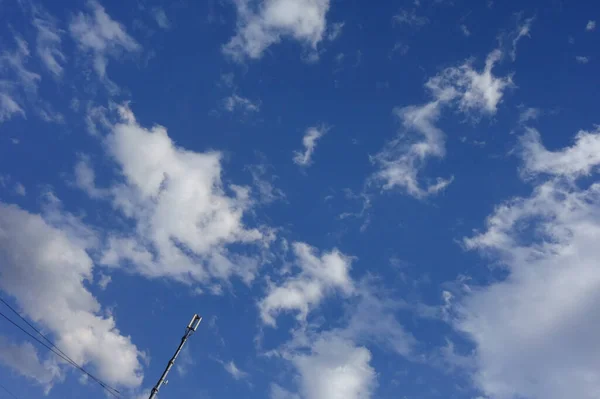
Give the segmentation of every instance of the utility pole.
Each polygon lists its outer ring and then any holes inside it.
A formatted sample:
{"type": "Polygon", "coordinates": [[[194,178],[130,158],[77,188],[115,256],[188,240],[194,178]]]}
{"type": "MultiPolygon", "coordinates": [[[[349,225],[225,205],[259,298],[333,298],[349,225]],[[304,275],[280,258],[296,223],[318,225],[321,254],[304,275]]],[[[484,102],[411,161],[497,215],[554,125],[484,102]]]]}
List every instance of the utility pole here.
{"type": "Polygon", "coordinates": [[[167,375],[172,367],[177,357],[181,351],[185,343],[191,334],[196,331],[202,319],[203,318],[195,314],[186,329],[186,331],[175,353],[169,362],[166,368],[157,383],[153,388],[149,397],[149,399],[155,399],[158,392],[160,388],[165,382],[167,375]]]}

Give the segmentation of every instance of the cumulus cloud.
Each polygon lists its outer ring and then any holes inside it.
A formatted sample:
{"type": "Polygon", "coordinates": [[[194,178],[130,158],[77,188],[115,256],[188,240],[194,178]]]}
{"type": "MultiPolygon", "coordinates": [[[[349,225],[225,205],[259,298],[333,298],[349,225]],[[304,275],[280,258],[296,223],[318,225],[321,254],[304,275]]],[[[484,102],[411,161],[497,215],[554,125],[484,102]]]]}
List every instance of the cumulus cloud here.
{"type": "Polygon", "coordinates": [[[594,31],[596,27],[596,21],[594,20],[589,20],[586,26],[585,30],[589,32],[594,31]]]}
{"type": "Polygon", "coordinates": [[[524,169],[541,177],[530,196],[515,198],[502,204],[488,217],[485,231],[464,240],[467,248],[476,249],[500,262],[507,277],[488,285],[471,288],[458,307],[457,328],[469,335],[475,345],[473,378],[478,387],[489,397],[504,399],[519,397],[555,399],[570,397],[586,399],[596,398],[600,383],[596,376],[600,363],[596,347],[597,335],[600,330],[600,318],[595,310],[600,306],[600,273],[597,266],[598,252],[597,240],[600,235],[600,189],[595,172],[600,160],[593,152],[600,142],[600,131],[580,132],[572,146],[556,151],[547,150],[540,143],[538,134],[530,130],[524,139],[524,169]],[[582,182],[576,178],[590,175],[595,177],[582,182]]]}
{"type": "Polygon", "coordinates": [[[335,249],[319,255],[315,249],[307,244],[298,242],[291,245],[295,256],[294,263],[299,270],[298,274],[285,280],[281,285],[270,284],[267,296],[259,302],[260,315],[264,323],[272,326],[276,324],[275,318],[280,312],[291,311],[297,312],[298,321],[304,321],[311,309],[319,305],[327,293],[339,292],[346,295],[352,293],[354,286],[349,274],[351,266],[351,259],[335,249]]]}
{"type": "Polygon", "coordinates": [[[36,51],[38,56],[42,61],[45,66],[54,76],[58,77],[62,76],[64,68],[62,64],[66,62],[66,57],[62,51],[61,46],[63,31],[57,27],[57,22],[55,18],[39,7],[34,8],[34,15],[32,23],[37,30],[36,47],[36,51]]]}
{"type": "Polygon", "coordinates": [[[372,356],[370,351],[364,347],[355,345],[352,341],[345,340],[334,335],[323,334],[311,345],[309,354],[297,353],[290,359],[300,375],[300,384],[303,395],[306,399],[369,399],[376,384],[376,372],[370,364],[372,356]]]}
{"type": "Polygon", "coordinates": [[[313,50],[317,51],[317,46],[323,39],[327,30],[326,16],[330,6],[330,0],[236,0],[235,5],[237,13],[237,33],[223,48],[224,53],[236,60],[240,61],[246,58],[256,59],[260,58],[268,47],[279,42],[284,38],[288,37],[292,38],[313,50]]]}
{"type": "Polygon", "coordinates": [[[165,127],[157,126],[147,129],[138,124],[131,110],[119,106],[121,121],[110,126],[105,145],[109,155],[117,164],[121,180],[106,188],[96,188],[90,164],[78,163],[76,180],[91,196],[111,201],[114,207],[132,222],[133,230],[109,234],[108,243],[101,259],[102,264],[116,267],[125,264],[147,277],[169,277],[188,284],[197,283],[226,282],[230,277],[237,276],[247,283],[252,280],[261,261],[261,252],[272,238],[268,231],[246,228],[243,219],[253,203],[248,187],[222,184],[222,154],[215,151],[199,153],[177,147],[168,135],[165,127]],[[241,253],[228,251],[228,247],[233,244],[244,249],[241,253]]]}
{"type": "Polygon", "coordinates": [[[312,156],[316,147],[318,141],[328,130],[324,127],[309,127],[306,131],[302,141],[304,148],[303,152],[299,151],[295,151],[293,160],[297,165],[304,166],[310,166],[312,163],[312,156]]]}
{"type": "MultiPolygon", "coordinates": [[[[50,196],[53,201],[43,216],[29,213],[13,205],[0,204],[0,256],[3,260],[0,266],[0,289],[15,299],[20,309],[34,322],[51,332],[58,347],[81,366],[90,365],[100,379],[111,385],[135,387],[141,383],[143,377],[140,362],[141,354],[129,337],[122,335],[117,328],[114,317],[105,314],[97,300],[88,290],[87,285],[92,279],[93,262],[88,253],[96,244],[95,234],[71,215],[62,213],[57,207],[57,200],[50,196]]],[[[40,377],[33,367],[32,372],[47,385],[59,373],[53,372],[48,377],[40,377]]],[[[35,363],[33,354],[30,349],[28,359],[35,363]]]]}
{"type": "Polygon", "coordinates": [[[589,63],[589,57],[585,56],[576,56],[575,58],[577,62],[581,64],[585,64],[589,63]]]}
{"type": "Polygon", "coordinates": [[[295,258],[291,268],[300,268],[299,272],[285,275],[284,281],[277,285],[270,285],[267,295],[259,304],[263,320],[266,324],[275,325],[275,318],[282,311],[294,310],[298,313],[297,320],[300,327],[292,331],[292,338],[279,348],[270,352],[287,361],[295,368],[299,396],[276,385],[271,386],[271,399],[328,399],[335,398],[370,399],[376,386],[377,373],[371,363],[372,355],[366,345],[373,344],[412,360],[417,342],[414,337],[403,328],[396,318],[396,313],[400,308],[400,303],[387,298],[386,293],[369,281],[354,282],[349,276],[350,258],[334,250],[318,256],[316,249],[302,243],[294,243],[293,247],[295,258]],[[345,296],[344,316],[339,320],[337,328],[322,330],[318,323],[307,322],[307,314],[318,307],[326,297],[340,293],[345,296]]]}
{"type": "Polygon", "coordinates": [[[125,52],[136,52],[141,50],[141,46],[127,33],[124,26],[110,17],[102,6],[97,1],[91,0],[87,2],[88,13],[79,12],[71,21],[69,25],[70,34],[81,50],[92,53],[94,69],[100,78],[106,77],[106,69],[108,62],[108,57],[116,57],[125,52]]]}
{"type": "Polygon", "coordinates": [[[405,132],[414,132],[418,134],[416,138],[402,135],[386,144],[383,150],[370,159],[380,169],[372,176],[372,181],[380,182],[385,190],[401,188],[413,197],[422,198],[441,192],[452,182],[453,178],[438,178],[423,188],[417,177],[429,158],[443,158],[445,154],[445,134],[436,124],[444,107],[454,105],[462,113],[476,121],[481,114],[494,115],[506,89],[513,85],[511,76],[501,78],[494,76],[492,71],[495,64],[500,60],[502,53],[496,49],[487,56],[484,69],[480,72],[473,68],[472,61],[468,61],[461,66],[447,68],[434,77],[428,80],[425,86],[431,94],[433,100],[423,105],[409,106],[394,109],[394,114],[400,121],[405,132]]]}
{"type": "Polygon", "coordinates": [[[223,99],[223,105],[225,109],[229,112],[233,112],[237,110],[240,110],[246,113],[255,112],[260,112],[260,104],[253,102],[247,98],[242,97],[236,94],[234,94],[223,99]]]}

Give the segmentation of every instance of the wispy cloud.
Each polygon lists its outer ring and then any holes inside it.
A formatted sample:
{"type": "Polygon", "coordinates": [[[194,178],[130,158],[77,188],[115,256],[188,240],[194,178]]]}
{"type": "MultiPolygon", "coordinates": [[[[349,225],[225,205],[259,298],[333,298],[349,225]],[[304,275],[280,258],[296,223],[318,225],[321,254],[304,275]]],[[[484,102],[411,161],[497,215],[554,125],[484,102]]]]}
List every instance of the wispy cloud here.
{"type": "Polygon", "coordinates": [[[319,127],[311,127],[307,129],[302,141],[304,147],[304,151],[295,151],[293,160],[297,165],[305,167],[312,165],[312,157],[317,145],[318,140],[326,133],[328,129],[323,126],[319,127]]]}
{"type": "Polygon", "coordinates": [[[108,62],[108,57],[116,57],[125,52],[137,52],[141,50],[141,46],[126,31],[125,27],[120,23],[112,19],[107,13],[105,9],[96,0],[91,0],[86,3],[88,9],[87,13],[80,12],[74,16],[69,25],[69,30],[72,37],[78,45],[80,49],[86,52],[91,52],[93,56],[93,65],[94,69],[100,78],[106,77],[106,69],[108,62]]]}
{"type": "Polygon", "coordinates": [[[443,158],[445,154],[445,133],[436,125],[444,107],[454,105],[462,113],[474,120],[478,120],[481,114],[494,115],[506,89],[512,86],[511,76],[501,78],[494,76],[492,72],[494,65],[500,60],[502,53],[496,49],[488,55],[483,69],[480,73],[474,69],[471,60],[458,67],[450,67],[428,80],[425,86],[433,97],[432,101],[422,105],[414,105],[396,108],[393,113],[400,121],[405,131],[417,133],[418,137],[411,137],[402,134],[397,138],[387,143],[383,150],[370,158],[379,170],[371,177],[371,182],[382,183],[382,188],[388,190],[398,187],[404,189],[408,194],[420,199],[441,192],[453,181],[453,177],[436,179],[425,187],[419,183],[418,174],[429,158],[443,158]]]}
{"type": "Polygon", "coordinates": [[[400,10],[399,13],[393,16],[393,21],[397,24],[410,26],[415,27],[420,27],[425,25],[429,23],[429,19],[426,17],[417,15],[417,12],[414,8],[409,10],[405,9],[400,10]]]}
{"type": "Polygon", "coordinates": [[[63,73],[64,68],[62,64],[66,62],[66,57],[61,49],[63,31],[57,27],[57,20],[47,12],[39,7],[34,8],[34,15],[32,23],[35,27],[37,31],[36,46],[36,52],[48,70],[56,77],[61,77],[63,73]]]}
{"type": "Polygon", "coordinates": [[[244,371],[239,369],[233,360],[223,364],[224,368],[235,380],[239,380],[248,378],[249,374],[248,373],[244,371]]]}
{"type": "Polygon", "coordinates": [[[260,103],[251,101],[250,99],[234,94],[223,99],[223,106],[225,110],[229,112],[233,112],[237,110],[240,110],[246,113],[256,112],[260,112],[260,103]]]}

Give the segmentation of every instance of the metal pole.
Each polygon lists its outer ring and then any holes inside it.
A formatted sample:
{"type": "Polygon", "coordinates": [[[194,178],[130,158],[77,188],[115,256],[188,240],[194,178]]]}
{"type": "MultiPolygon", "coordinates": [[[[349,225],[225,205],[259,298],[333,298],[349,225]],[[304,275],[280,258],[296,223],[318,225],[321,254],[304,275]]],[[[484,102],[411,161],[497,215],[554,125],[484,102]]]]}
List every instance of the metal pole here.
{"type": "Polygon", "coordinates": [[[166,368],[157,383],[153,388],[149,397],[149,399],[154,399],[158,393],[159,389],[164,383],[169,372],[187,340],[192,333],[195,332],[202,319],[201,317],[196,314],[194,316],[188,325],[179,345],[175,353],[169,362],[166,368]]]}

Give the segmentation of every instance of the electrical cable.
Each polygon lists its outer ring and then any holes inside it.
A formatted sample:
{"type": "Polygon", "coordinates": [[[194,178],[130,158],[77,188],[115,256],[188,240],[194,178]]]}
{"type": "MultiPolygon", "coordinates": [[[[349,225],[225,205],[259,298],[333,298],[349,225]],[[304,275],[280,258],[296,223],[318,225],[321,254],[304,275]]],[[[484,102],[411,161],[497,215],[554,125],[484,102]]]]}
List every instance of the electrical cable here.
{"type": "Polygon", "coordinates": [[[18,397],[7,388],[1,384],[0,383],[0,388],[1,388],[8,393],[11,397],[15,399],[19,399],[18,397]]]}
{"type": "Polygon", "coordinates": [[[94,376],[66,355],[53,343],[48,338],[29,323],[14,309],[3,300],[0,297],[0,301],[8,307],[23,320],[50,344],[50,346],[42,341],[19,325],[8,317],[4,313],[0,312],[0,316],[2,317],[33,339],[72,366],[91,378],[91,379],[97,383],[104,389],[116,398],[120,398],[120,392],[114,388],[111,387],[94,376]]]}

